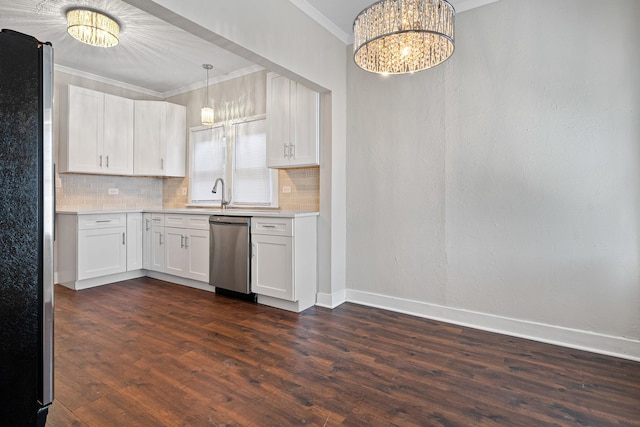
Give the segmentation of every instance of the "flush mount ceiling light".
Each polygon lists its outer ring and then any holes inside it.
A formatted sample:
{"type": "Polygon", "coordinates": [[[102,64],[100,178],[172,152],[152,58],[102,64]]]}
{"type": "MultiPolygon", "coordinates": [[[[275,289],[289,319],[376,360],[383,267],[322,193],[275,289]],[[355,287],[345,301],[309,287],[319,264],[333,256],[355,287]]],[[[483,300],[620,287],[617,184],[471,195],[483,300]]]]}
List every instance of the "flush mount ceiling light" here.
{"type": "Polygon", "coordinates": [[[120,27],[118,23],[113,19],[101,13],[87,9],[72,9],[67,12],[67,18],[68,32],[71,36],[80,41],[87,44],[100,47],[112,47],[117,45],[119,41],[118,38],[120,27]]]}
{"type": "Polygon", "coordinates": [[[213,108],[209,107],[209,76],[208,78],[209,71],[214,67],[210,64],[203,64],[202,66],[206,71],[207,75],[206,86],[206,97],[204,102],[205,106],[201,108],[201,121],[202,125],[207,126],[212,126],[214,123],[214,112],[213,108]]]}
{"type": "Polygon", "coordinates": [[[452,5],[445,0],[381,0],[364,9],[354,20],[354,61],[361,68],[371,72],[385,74],[397,74],[412,73],[433,67],[443,62],[451,56],[454,50],[454,31],[455,11],[452,5]]]}

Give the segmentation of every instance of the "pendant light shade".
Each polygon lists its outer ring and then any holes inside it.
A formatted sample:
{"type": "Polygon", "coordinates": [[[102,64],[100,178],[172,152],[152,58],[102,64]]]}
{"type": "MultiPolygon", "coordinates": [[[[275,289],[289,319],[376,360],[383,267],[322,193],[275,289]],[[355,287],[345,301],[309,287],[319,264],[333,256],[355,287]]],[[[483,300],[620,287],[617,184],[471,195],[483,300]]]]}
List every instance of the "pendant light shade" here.
{"type": "Polygon", "coordinates": [[[443,62],[451,56],[454,50],[454,31],[455,11],[452,5],[445,0],[381,0],[371,5],[360,13],[354,21],[354,61],[361,68],[371,72],[385,74],[400,74],[416,72],[433,67],[443,62]]]}
{"type": "Polygon", "coordinates": [[[212,126],[214,123],[214,112],[213,108],[209,107],[209,94],[208,90],[209,86],[209,82],[208,73],[214,67],[210,64],[203,64],[202,66],[206,71],[207,75],[205,100],[204,104],[205,106],[201,108],[201,121],[202,125],[207,126],[212,126]]]}
{"type": "Polygon", "coordinates": [[[120,39],[118,39],[120,28],[119,24],[113,19],[101,13],[92,10],[84,9],[72,9],[67,12],[67,30],[70,35],[81,42],[94,46],[103,47],[112,47],[117,45],[120,39]]]}

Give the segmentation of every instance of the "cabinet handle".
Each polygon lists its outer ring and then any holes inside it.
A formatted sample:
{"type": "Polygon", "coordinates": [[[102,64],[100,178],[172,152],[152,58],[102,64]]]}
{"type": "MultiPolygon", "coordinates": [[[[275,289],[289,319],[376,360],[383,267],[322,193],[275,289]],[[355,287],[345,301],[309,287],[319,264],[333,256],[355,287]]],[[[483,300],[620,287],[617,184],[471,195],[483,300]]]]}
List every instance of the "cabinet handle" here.
{"type": "Polygon", "coordinates": [[[109,223],[112,221],[110,220],[97,220],[94,222],[99,223],[109,223]]]}
{"type": "Polygon", "coordinates": [[[290,158],[295,159],[295,144],[291,144],[290,147],[290,158]]]}
{"type": "Polygon", "coordinates": [[[99,167],[102,167],[102,163],[103,155],[99,155],[99,167]]]}
{"type": "Polygon", "coordinates": [[[274,229],[277,227],[274,225],[264,224],[266,225],[262,225],[263,228],[267,228],[274,229]]]}
{"type": "Polygon", "coordinates": [[[185,236],[185,249],[188,249],[189,247],[189,237],[187,236],[185,236]]]}
{"type": "Polygon", "coordinates": [[[159,233],[159,245],[162,245],[163,243],[163,234],[161,233],[159,233]]]}
{"type": "Polygon", "coordinates": [[[288,147],[286,143],[284,143],[283,146],[283,154],[285,158],[288,158],[288,147]]]}
{"type": "Polygon", "coordinates": [[[126,243],[125,236],[125,232],[123,232],[122,235],[123,240],[122,241],[123,245],[127,244],[126,243]]]}
{"type": "Polygon", "coordinates": [[[181,248],[184,248],[185,246],[185,242],[184,244],[185,238],[185,236],[181,235],[181,248]]]}
{"type": "Polygon", "coordinates": [[[109,155],[107,155],[106,158],[106,166],[108,169],[109,165],[109,155]]]}
{"type": "Polygon", "coordinates": [[[161,158],[161,170],[164,170],[164,158],[161,158]]]}
{"type": "Polygon", "coordinates": [[[160,218],[153,218],[152,221],[157,222],[158,222],[162,219],[160,218]]]}
{"type": "Polygon", "coordinates": [[[256,253],[257,251],[255,243],[252,243],[251,248],[251,256],[252,258],[256,256],[256,253]]]}
{"type": "Polygon", "coordinates": [[[145,231],[149,231],[150,227],[150,221],[147,217],[147,219],[145,219],[145,231]]]}

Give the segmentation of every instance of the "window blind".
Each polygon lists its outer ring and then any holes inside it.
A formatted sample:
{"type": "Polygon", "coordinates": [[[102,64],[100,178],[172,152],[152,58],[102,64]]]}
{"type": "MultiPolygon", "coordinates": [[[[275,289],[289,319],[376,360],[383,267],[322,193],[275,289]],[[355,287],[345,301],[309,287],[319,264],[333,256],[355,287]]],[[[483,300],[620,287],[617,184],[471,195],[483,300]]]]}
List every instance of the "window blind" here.
{"type": "Polygon", "coordinates": [[[233,196],[235,203],[241,204],[264,205],[272,204],[272,171],[266,167],[266,119],[260,119],[234,124],[235,138],[235,150],[233,174],[233,196]]]}
{"type": "Polygon", "coordinates": [[[225,152],[226,145],[224,127],[220,126],[216,127],[196,130],[191,132],[190,139],[192,160],[191,158],[190,182],[191,190],[191,201],[195,203],[214,201],[219,201],[221,196],[221,190],[216,194],[210,193],[214,183],[217,178],[224,178],[225,152]]]}

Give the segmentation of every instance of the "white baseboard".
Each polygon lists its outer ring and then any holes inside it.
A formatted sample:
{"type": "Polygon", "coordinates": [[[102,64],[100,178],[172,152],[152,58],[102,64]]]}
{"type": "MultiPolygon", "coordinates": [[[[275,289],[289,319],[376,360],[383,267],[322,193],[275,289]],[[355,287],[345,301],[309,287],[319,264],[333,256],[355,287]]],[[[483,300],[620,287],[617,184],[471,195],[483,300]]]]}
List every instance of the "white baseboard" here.
{"type": "Polygon", "coordinates": [[[316,293],[316,305],[322,307],[333,309],[340,305],[346,301],[346,290],[342,290],[331,294],[325,293],[316,293]]]}
{"type": "Polygon", "coordinates": [[[478,329],[532,340],[636,361],[640,361],[640,341],[551,325],[459,309],[349,289],[346,292],[346,301],[445,322],[478,329]]]}

